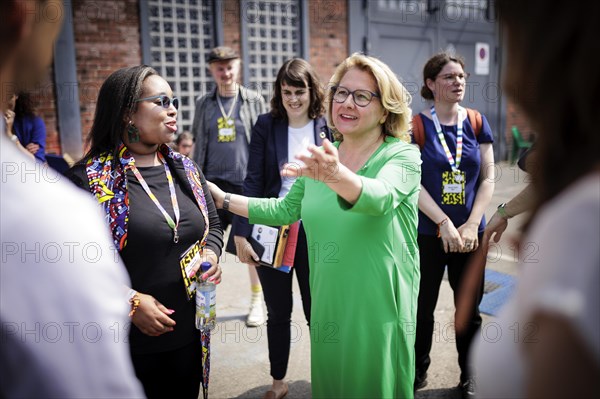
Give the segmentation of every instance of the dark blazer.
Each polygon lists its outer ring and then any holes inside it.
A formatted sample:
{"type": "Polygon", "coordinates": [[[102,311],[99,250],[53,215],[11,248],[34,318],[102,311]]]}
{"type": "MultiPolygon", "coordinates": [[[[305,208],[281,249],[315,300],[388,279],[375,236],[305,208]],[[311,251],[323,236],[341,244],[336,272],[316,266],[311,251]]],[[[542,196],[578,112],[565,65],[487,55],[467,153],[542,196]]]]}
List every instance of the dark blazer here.
{"type": "MultiPolygon", "coordinates": [[[[249,148],[249,157],[246,177],[243,186],[244,195],[250,197],[269,198],[278,197],[282,184],[282,179],[280,172],[284,164],[288,163],[288,123],[286,119],[274,118],[270,112],[259,116],[257,121],[252,130],[252,137],[249,148]]],[[[314,128],[314,137],[315,145],[320,146],[324,138],[333,141],[331,133],[324,117],[315,119],[314,128]]],[[[248,223],[248,219],[236,216],[233,222],[231,237],[236,235],[250,237],[253,226],[248,223]]],[[[227,250],[231,249],[233,238],[229,239],[227,250]]]]}

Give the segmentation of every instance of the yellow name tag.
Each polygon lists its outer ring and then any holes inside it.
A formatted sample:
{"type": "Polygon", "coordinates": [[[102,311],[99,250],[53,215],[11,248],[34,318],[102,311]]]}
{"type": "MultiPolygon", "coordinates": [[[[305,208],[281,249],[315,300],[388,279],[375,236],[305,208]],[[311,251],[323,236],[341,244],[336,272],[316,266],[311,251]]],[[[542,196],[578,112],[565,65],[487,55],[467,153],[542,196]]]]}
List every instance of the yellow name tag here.
{"type": "Polygon", "coordinates": [[[218,125],[218,142],[231,142],[235,141],[236,137],[236,133],[234,121],[230,119],[225,119],[221,117],[217,119],[218,125]]]}
{"type": "Polygon", "coordinates": [[[446,171],[442,173],[442,204],[447,205],[465,205],[465,183],[466,175],[464,171],[446,171]]]}
{"type": "Polygon", "coordinates": [[[196,290],[196,276],[190,278],[190,275],[195,265],[199,264],[203,250],[198,240],[181,255],[179,259],[180,266],[188,300],[190,300],[194,297],[196,290]]]}

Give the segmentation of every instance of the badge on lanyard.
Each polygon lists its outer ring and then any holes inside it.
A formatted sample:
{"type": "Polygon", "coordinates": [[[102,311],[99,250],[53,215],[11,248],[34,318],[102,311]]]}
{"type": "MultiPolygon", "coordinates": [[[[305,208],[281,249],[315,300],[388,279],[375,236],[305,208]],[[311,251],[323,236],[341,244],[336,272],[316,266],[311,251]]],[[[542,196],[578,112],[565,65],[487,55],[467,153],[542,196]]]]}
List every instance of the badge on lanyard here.
{"type": "Polygon", "coordinates": [[[456,162],[450,151],[446,141],[438,118],[434,106],[431,106],[431,113],[438,137],[450,165],[452,171],[444,171],[442,174],[442,204],[447,205],[465,205],[465,185],[466,175],[464,171],[459,170],[462,155],[463,143],[463,122],[466,116],[465,110],[461,107],[458,108],[457,138],[456,151],[456,162]]]}
{"type": "Polygon", "coordinates": [[[235,122],[231,119],[226,119],[221,117],[217,119],[218,135],[218,142],[234,142],[236,138],[235,122]]]}
{"type": "Polygon", "coordinates": [[[456,172],[450,171],[444,171],[442,174],[442,204],[447,205],[465,205],[465,172],[460,170],[456,172]]]}
{"type": "Polygon", "coordinates": [[[235,123],[232,117],[233,112],[236,106],[237,101],[238,97],[238,92],[236,92],[229,111],[226,115],[220,96],[217,93],[217,101],[222,117],[217,119],[218,137],[218,142],[234,142],[236,138],[235,123]]]}

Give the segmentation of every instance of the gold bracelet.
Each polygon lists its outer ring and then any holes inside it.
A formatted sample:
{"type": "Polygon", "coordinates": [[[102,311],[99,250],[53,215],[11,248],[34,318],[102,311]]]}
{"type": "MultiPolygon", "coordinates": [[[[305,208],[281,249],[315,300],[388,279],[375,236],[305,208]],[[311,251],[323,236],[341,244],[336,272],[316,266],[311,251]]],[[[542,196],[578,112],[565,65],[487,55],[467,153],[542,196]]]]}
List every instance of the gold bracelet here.
{"type": "Polygon", "coordinates": [[[437,223],[437,237],[440,238],[441,236],[441,226],[442,226],[448,222],[448,218],[446,216],[441,222],[437,223]]]}
{"type": "Polygon", "coordinates": [[[140,300],[137,292],[130,298],[129,302],[131,305],[131,311],[129,312],[129,316],[131,319],[137,310],[140,304],[140,300]]]}

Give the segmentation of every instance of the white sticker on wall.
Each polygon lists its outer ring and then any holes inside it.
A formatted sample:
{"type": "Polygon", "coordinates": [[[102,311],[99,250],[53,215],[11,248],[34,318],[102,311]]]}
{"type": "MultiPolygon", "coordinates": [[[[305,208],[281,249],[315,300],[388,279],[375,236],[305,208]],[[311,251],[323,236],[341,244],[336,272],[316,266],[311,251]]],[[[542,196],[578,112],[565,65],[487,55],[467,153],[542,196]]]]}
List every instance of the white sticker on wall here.
{"type": "Polygon", "coordinates": [[[475,44],[475,74],[480,75],[489,75],[489,67],[490,53],[489,44],[479,42],[475,44]]]}

